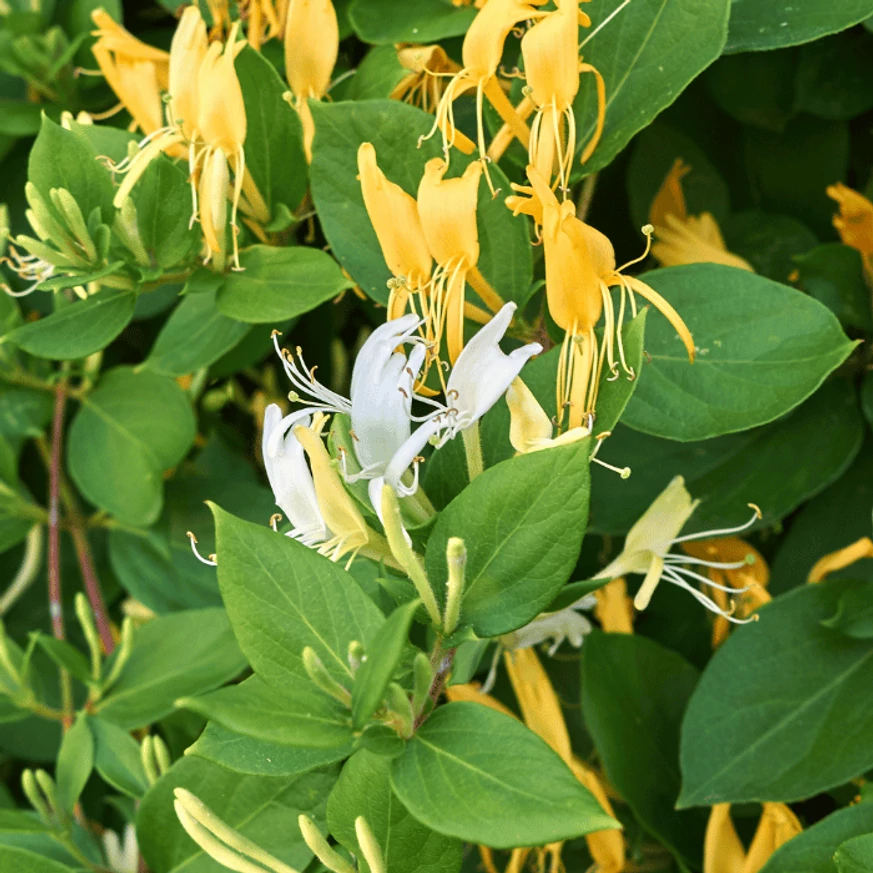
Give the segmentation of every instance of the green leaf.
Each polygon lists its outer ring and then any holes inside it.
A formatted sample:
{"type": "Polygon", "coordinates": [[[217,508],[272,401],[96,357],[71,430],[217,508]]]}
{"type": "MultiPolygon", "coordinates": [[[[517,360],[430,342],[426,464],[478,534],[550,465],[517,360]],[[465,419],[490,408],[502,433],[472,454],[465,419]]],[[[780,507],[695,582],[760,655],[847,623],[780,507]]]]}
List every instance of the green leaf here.
{"type": "Polygon", "coordinates": [[[799,270],[798,286],[830,309],[843,324],[867,332],[873,327],[869,302],[870,291],[864,279],[862,259],[859,250],[837,243],[826,243],[816,247],[795,259],[799,270]]]}
{"type": "Polygon", "coordinates": [[[245,522],[213,505],[217,533],[218,555],[218,580],[226,607],[240,645],[255,670],[262,678],[279,686],[290,676],[306,678],[301,651],[310,645],[331,674],[340,681],[350,684],[352,676],[348,661],[348,645],[352,640],[362,641],[370,638],[385,621],[378,609],[359,587],[352,577],[335,564],[294,540],[276,533],[266,526],[245,522]]]}
{"type": "Polygon", "coordinates": [[[288,88],[271,63],[255,49],[246,46],[236,59],[235,66],[245,105],[247,126],[246,135],[246,168],[264,200],[270,216],[275,217],[279,206],[283,205],[292,211],[298,208],[306,192],[308,170],[303,148],[302,127],[297,113],[283,97],[288,88]]]}
{"type": "Polygon", "coordinates": [[[683,443],[651,437],[620,426],[606,442],[598,457],[617,466],[631,465],[633,472],[629,479],[618,482],[613,472],[595,466],[592,471],[592,500],[590,529],[603,533],[625,533],[676,474],[682,474],[693,497],[703,500],[683,530],[688,532],[736,526],[748,519],[747,503],[759,504],[764,516],[756,526],[765,526],[778,521],[839,477],[859,452],[863,438],[863,428],[852,386],[841,379],[828,383],[792,414],[770,425],[701,442],[683,443]]]}
{"type": "Polygon", "coordinates": [[[162,328],[143,367],[171,377],[192,373],[213,363],[237,344],[249,332],[249,327],[222,314],[216,307],[216,291],[185,295],[162,328]]]}
{"type": "Polygon", "coordinates": [[[846,359],[854,344],[845,337],[836,319],[824,306],[797,291],[743,270],[712,264],[696,264],[654,271],[643,278],[676,308],[692,332],[697,350],[696,363],[689,364],[684,348],[669,323],[655,312],[647,328],[646,343],[653,364],[643,368],[640,383],[625,412],[624,424],[649,434],[679,441],[703,440],[767,423],[789,411],[813,393],[827,375],[846,359]]]}
{"type": "Polygon", "coordinates": [[[39,131],[41,125],[42,109],[39,103],[23,102],[2,97],[0,101],[0,134],[13,137],[24,137],[35,136],[39,131]]]}
{"type": "Polygon", "coordinates": [[[0,832],[5,833],[13,832],[24,833],[43,833],[50,830],[49,826],[44,823],[35,813],[3,808],[0,812],[0,832]]]}
{"type": "Polygon", "coordinates": [[[37,643],[59,667],[66,670],[75,678],[86,683],[92,678],[90,663],[83,653],[67,642],[39,632],[33,632],[32,636],[36,639],[37,643]]]}
{"type": "Polygon", "coordinates": [[[235,772],[258,776],[296,776],[344,759],[351,753],[351,746],[328,749],[314,749],[273,743],[234,733],[214,723],[210,722],[195,743],[186,750],[186,754],[198,756],[235,772]]]}
{"type": "Polygon", "coordinates": [[[594,632],[586,638],[582,659],[582,712],[609,781],[629,804],[637,820],[653,835],[693,867],[698,867],[706,820],[696,811],[676,813],[674,808],[681,786],[679,767],[679,738],[683,712],[698,679],[698,671],[676,653],[643,636],[594,632]]]}
{"type": "Polygon", "coordinates": [[[359,37],[365,42],[378,45],[410,42],[418,44],[430,43],[446,38],[465,34],[477,11],[471,8],[462,8],[437,0],[418,0],[414,3],[397,4],[389,0],[353,0],[349,10],[349,16],[352,26],[359,37]]]}
{"type": "Polygon", "coordinates": [[[391,789],[390,778],[391,760],[362,749],[346,763],[328,800],[327,814],[330,833],[337,841],[361,860],[361,873],[367,873],[363,854],[357,841],[355,821],[358,816],[363,816],[371,828],[380,846],[384,847],[386,868],[394,873],[457,873],[461,865],[463,846],[461,841],[435,832],[415,819],[403,805],[391,789]]]}
{"type": "Polygon", "coordinates": [[[84,301],[77,301],[39,320],[25,324],[6,334],[2,341],[11,343],[35,356],[55,360],[70,360],[85,357],[104,348],[114,340],[128,324],[133,316],[137,296],[132,292],[106,288],[84,301]]]}
{"type": "Polygon", "coordinates": [[[212,434],[192,464],[185,463],[166,485],[164,509],[155,527],[147,531],[113,528],[109,536],[109,556],[113,571],[129,594],[157,613],[222,605],[215,569],[198,562],[192,554],[187,532],[196,531],[201,552],[208,555],[215,552],[211,513],[204,501],[208,498],[219,502],[238,515],[250,521],[261,521],[274,498],[248,460],[228,447],[216,434],[212,434]]]}
{"type": "Polygon", "coordinates": [[[134,525],[147,525],[157,520],[162,504],[163,486],[162,473],[184,457],[194,440],[196,426],[189,398],[173,380],[147,371],[137,372],[125,367],[119,367],[105,374],[94,392],[85,398],[70,430],[67,452],[70,473],[77,486],[90,501],[125,522],[134,525]]]}
{"type": "Polygon", "coordinates": [[[309,311],[354,285],[345,276],[331,257],[318,249],[299,247],[278,248],[256,244],[240,254],[241,271],[229,273],[217,295],[218,310],[230,318],[250,324],[284,321],[309,311]]]}
{"type": "Polygon", "coordinates": [[[365,659],[356,673],[352,693],[352,717],[355,730],[361,729],[380,705],[389,684],[408,644],[409,630],[415,613],[421,603],[417,599],[396,609],[372,638],[365,641],[365,659]]]}
{"type": "Polygon", "coordinates": [[[192,206],[191,191],[187,175],[180,165],[163,155],[152,161],[134,187],[130,195],[136,210],[136,222],[140,240],[156,266],[166,270],[193,256],[200,240],[200,230],[191,224],[192,206]]]}
{"type": "MultiPolygon", "coordinates": [[[[873,536],[870,513],[873,499],[873,444],[869,435],[855,461],[841,477],[820,494],[808,502],[792,519],[791,525],[771,566],[770,592],[776,594],[805,583],[812,566],[823,555],[841,548],[864,536],[873,536]]],[[[842,572],[857,573],[859,565],[855,565],[842,572]]]]}
{"type": "Polygon", "coordinates": [[[873,868],[873,834],[866,834],[852,839],[840,845],[834,857],[838,873],[869,873],[873,868]]]}
{"type": "Polygon", "coordinates": [[[35,437],[43,434],[46,426],[51,419],[53,406],[52,395],[48,392],[13,388],[4,386],[3,392],[0,396],[0,436],[26,436],[35,437]]]}
{"type": "Polygon", "coordinates": [[[839,600],[836,613],[831,617],[822,621],[822,625],[839,631],[852,639],[867,640],[873,638],[873,583],[868,582],[850,586],[844,591],[839,600]]]}
{"type": "Polygon", "coordinates": [[[868,0],[837,0],[831,3],[822,3],[817,0],[776,0],[766,3],[761,3],[754,0],[732,0],[730,22],[725,52],[759,51],[801,44],[844,29],[856,24],[873,15],[873,4],[868,0]]]}
{"type": "Polygon", "coordinates": [[[26,849],[8,845],[0,845],[0,867],[18,873],[72,873],[73,868],[26,849]]]}
{"type": "Polygon", "coordinates": [[[869,371],[863,378],[861,390],[861,408],[868,423],[873,429],[873,375],[869,371]]]}
{"type": "Polygon", "coordinates": [[[820,624],[835,614],[841,595],[858,582],[833,579],[826,584],[810,585],[783,595],[757,612],[761,620],[736,630],[709,663],[690,702],[683,726],[681,753],[683,788],[679,801],[680,807],[758,800],[791,801],[806,798],[850,780],[873,766],[873,706],[866,691],[873,679],[873,641],[855,640],[820,624]],[[851,725],[851,742],[846,742],[846,725],[851,725]]]}
{"type": "Polygon", "coordinates": [[[533,618],[552,601],[573,570],[577,560],[586,525],[589,493],[588,441],[524,455],[499,464],[477,477],[439,516],[427,545],[426,560],[427,574],[436,591],[442,592],[447,578],[446,549],[450,536],[464,538],[467,550],[465,589],[461,612],[461,623],[469,623],[479,636],[492,637],[517,629],[533,618]]]}
{"type": "Polygon", "coordinates": [[[112,202],[115,195],[110,172],[98,159],[98,153],[85,136],[74,130],[66,130],[43,115],[39,134],[30,152],[28,166],[28,178],[47,200],[51,188],[63,188],[71,192],[87,222],[93,210],[97,209],[104,223],[109,224],[115,211],[112,202]]]}
{"type": "MultiPolygon", "coordinates": [[[[316,126],[311,172],[312,195],[325,234],[336,257],[365,293],[378,302],[385,303],[388,298],[386,283],[391,276],[365,208],[357,175],[357,152],[361,142],[371,142],[376,150],[379,166],[390,180],[415,197],[426,161],[442,154],[439,134],[417,145],[418,137],[427,134],[433,126],[433,116],[399,101],[373,101],[312,105],[316,126]]],[[[477,220],[480,247],[479,270],[503,299],[523,303],[529,297],[532,273],[531,250],[526,222],[513,217],[500,196],[494,199],[483,180],[479,189],[477,220]]],[[[509,180],[493,164],[489,169],[495,187],[509,192],[509,180]]],[[[452,154],[452,176],[460,173],[473,159],[461,154],[452,154]]]]}
{"type": "Polygon", "coordinates": [[[94,713],[122,727],[133,729],[156,721],[171,712],[178,698],[208,691],[238,675],[245,668],[245,661],[238,648],[226,614],[221,608],[181,612],[153,619],[136,631],[131,655],[119,678],[104,699],[94,707],[94,713]]]}
{"type": "Polygon", "coordinates": [[[255,675],[241,683],[202,695],[177,701],[177,705],[198,713],[235,733],[278,744],[323,749],[343,746],[352,740],[353,736],[348,709],[305,679],[286,677],[281,686],[269,685],[255,675]]]}
{"type": "Polygon", "coordinates": [[[538,736],[511,717],[476,703],[451,703],[437,709],[419,729],[401,756],[392,761],[391,787],[415,818],[439,833],[496,848],[537,845],[576,837],[590,832],[620,826],[602,810],[595,798],[582,786],[559,756],[538,736]]]}
{"type": "Polygon", "coordinates": [[[143,767],[140,746],[126,730],[107,720],[91,716],[88,722],[95,740],[95,768],[102,778],[115,789],[138,800],[142,798],[150,786],[143,767]]]}
{"type": "Polygon", "coordinates": [[[229,826],[283,862],[302,871],[313,857],[303,841],[297,825],[298,814],[307,814],[323,827],[327,796],[336,778],[333,769],[309,774],[303,779],[243,776],[196,757],[186,757],[174,764],[149,791],[140,806],[137,816],[137,831],[141,850],[150,869],[158,873],[220,873],[226,869],[205,855],[196,843],[186,834],[176,816],[173,804],[173,792],[176,787],[183,787],[195,795],[229,826]]]}
{"type": "Polygon", "coordinates": [[[65,734],[59,750],[56,771],[57,797],[59,806],[66,814],[70,815],[90,776],[94,765],[94,739],[91,732],[87,716],[81,713],[65,734]]]}
{"type": "Polygon", "coordinates": [[[394,44],[372,46],[358,66],[356,73],[350,82],[347,97],[351,100],[376,99],[387,99],[395,88],[409,72],[399,61],[397,50],[394,44]]]}
{"type": "MultiPolygon", "coordinates": [[[[684,90],[688,84],[721,54],[726,37],[729,0],[632,0],[584,46],[584,61],[596,67],[604,77],[607,97],[606,119],[603,136],[592,157],[582,168],[585,173],[591,173],[608,165],[638,131],[644,128],[684,90]]],[[[579,147],[590,140],[597,120],[597,102],[593,75],[582,76],[580,91],[574,105],[579,147]]],[[[609,0],[592,13],[593,29],[621,6],[621,0],[609,0]]],[[[587,32],[583,29],[579,36],[584,41],[587,32]]]]}
{"type": "Polygon", "coordinates": [[[841,845],[852,838],[873,832],[873,804],[862,803],[832,813],[790,840],[775,852],[762,869],[762,873],[835,873],[834,854],[841,845]]]}
{"type": "Polygon", "coordinates": [[[796,258],[805,254],[818,243],[816,237],[806,225],[794,218],[785,215],[766,213],[757,209],[748,209],[730,216],[723,226],[724,236],[729,250],[745,258],[759,274],[779,282],[789,283],[789,277],[793,277],[797,268],[796,258]]]}

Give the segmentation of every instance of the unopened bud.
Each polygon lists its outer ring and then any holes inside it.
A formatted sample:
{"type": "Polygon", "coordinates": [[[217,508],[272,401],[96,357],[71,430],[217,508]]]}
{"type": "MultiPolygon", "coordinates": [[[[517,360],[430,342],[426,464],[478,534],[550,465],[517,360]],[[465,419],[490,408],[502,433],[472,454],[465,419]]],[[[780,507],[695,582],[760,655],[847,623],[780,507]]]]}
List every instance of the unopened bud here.
{"type": "Polygon", "coordinates": [[[100,679],[103,647],[93,619],[93,614],[87,598],[82,592],[77,592],[74,601],[75,613],[90,651],[92,677],[96,683],[100,679]]]}
{"type": "Polygon", "coordinates": [[[363,816],[358,816],[355,821],[356,837],[362,853],[372,873],[386,873],[384,858],[382,851],[369,825],[363,816]]]}
{"type": "Polygon", "coordinates": [[[424,706],[428,699],[434,676],[434,672],[429,659],[423,652],[418,652],[415,656],[413,663],[413,686],[412,707],[416,715],[422,712],[424,706]]]}
{"type": "Polygon", "coordinates": [[[446,557],[448,570],[447,591],[444,625],[444,630],[447,635],[452,633],[457,626],[459,618],[465,580],[465,572],[467,557],[467,553],[463,539],[456,537],[450,537],[447,544],[446,557]]]}
{"type": "Polygon", "coordinates": [[[353,676],[357,671],[366,659],[365,649],[361,643],[357,640],[353,640],[349,643],[348,650],[348,660],[353,676]]]}
{"type": "Polygon", "coordinates": [[[351,693],[329,674],[323,663],[312,648],[307,646],[302,653],[304,667],[311,681],[328,694],[347,706],[351,705],[351,693]]]}
{"type": "Polygon", "coordinates": [[[83,253],[89,262],[93,263],[97,261],[98,255],[80,208],[74,197],[67,189],[59,188],[50,190],[50,197],[57,210],[61,213],[68,227],[79,244],[83,253]]]}
{"type": "Polygon", "coordinates": [[[305,815],[298,816],[298,823],[305,843],[318,859],[333,873],[356,873],[355,868],[332,848],[314,822],[305,815]]]}
{"type": "Polygon", "coordinates": [[[22,790],[31,805],[46,825],[51,825],[53,820],[53,814],[39,788],[34,773],[31,769],[25,769],[22,775],[22,790]]]}
{"type": "Polygon", "coordinates": [[[405,738],[412,737],[415,717],[412,706],[406,692],[399,684],[393,682],[387,687],[385,700],[388,710],[395,717],[399,735],[405,738]]]}
{"type": "Polygon", "coordinates": [[[115,656],[108,674],[101,687],[101,693],[105,693],[118,679],[129,660],[133,646],[134,628],[133,620],[130,616],[126,616],[122,623],[119,643],[115,650],[115,656]]]}

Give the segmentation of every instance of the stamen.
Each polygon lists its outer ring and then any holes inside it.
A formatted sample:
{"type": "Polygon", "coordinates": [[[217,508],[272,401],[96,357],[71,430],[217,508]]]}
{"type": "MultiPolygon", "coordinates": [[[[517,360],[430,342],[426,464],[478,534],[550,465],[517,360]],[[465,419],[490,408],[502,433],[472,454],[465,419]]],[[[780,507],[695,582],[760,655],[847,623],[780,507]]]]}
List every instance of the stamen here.
{"type": "Polygon", "coordinates": [[[620,468],[610,464],[592,455],[591,460],[603,467],[618,474],[622,480],[626,480],[631,476],[632,470],[628,467],[620,468]]]}
{"type": "Polygon", "coordinates": [[[270,517],[269,524],[272,528],[274,532],[278,532],[277,528],[278,524],[283,520],[283,515],[280,513],[275,513],[270,517]]]}
{"type": "Polygon", "coordinates": [[[578,47],[580,51],[590,40],[631,2],[631,0],[625,0],[608,16],[580,43],[578,47]]]}
{"type": "Polygon", "coordinates": [[[757,613],[746,619],[739,619],[734,616],[735,606],[732,602],[731,610],[725,610],[720,607],[710,598],[685,581],[679,576],[672,573],[669,568],[665,568],[663,576],[667,581],[680,587],[689,592],[699,602],[710,611],[721,616],[734,624],[746,624],[760,619],[757,613]]]}
{"type": "Polygon", "coordinates": [[[735,527],[701,532],[678,537],[671,542],[674,544],[693,540],[723,537],[729,536],[744,531],[752,526],[763,517],[760,509],[757,505],[749,503],[748,506],[753,509],[754,514],[748,521],[741,525],[735,527]]]}
{"type": "Polygon", "coordinates": [[[197,548],[197,537],[189,530],[186,535],[188,536],[191,545],[192,551],[196,558],[202,563],[208,566],[217,566],[217,563],[215,559],[216,555],[210,555],[208,559],[201,556],[197,548]]]}

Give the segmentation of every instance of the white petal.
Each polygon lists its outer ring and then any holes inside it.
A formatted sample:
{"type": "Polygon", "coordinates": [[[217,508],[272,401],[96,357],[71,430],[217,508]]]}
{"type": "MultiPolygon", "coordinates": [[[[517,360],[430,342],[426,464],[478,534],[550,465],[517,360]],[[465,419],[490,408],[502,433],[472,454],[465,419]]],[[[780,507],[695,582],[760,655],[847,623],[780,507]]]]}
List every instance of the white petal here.
{"type": "Polygon", "coordinates": [[[385,474],[385,481],[397,490],[402,476],[412,463],[415,458],[419,456],[431,437],[447,426],[441,418],[434,418],[425,422],[415,430],[402,446],[401,445],[388,465],[385,474]]]}

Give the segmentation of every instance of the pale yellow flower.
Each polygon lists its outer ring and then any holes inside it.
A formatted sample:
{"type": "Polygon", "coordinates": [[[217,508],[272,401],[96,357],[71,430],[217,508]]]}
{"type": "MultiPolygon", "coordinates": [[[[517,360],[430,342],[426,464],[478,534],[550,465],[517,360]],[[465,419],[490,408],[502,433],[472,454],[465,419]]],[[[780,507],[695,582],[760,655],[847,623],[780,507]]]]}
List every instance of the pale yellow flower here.
{"type": "Polygon", "coordinates": [[[833,225],[837,230],[843,243],[861,252],[865,273],[868,283],[873,284],[873,203],[865,196],[841,183],[837,183],[826,188],[827,195],[839,204],[839,213],[833,217],[833,225]]]}

